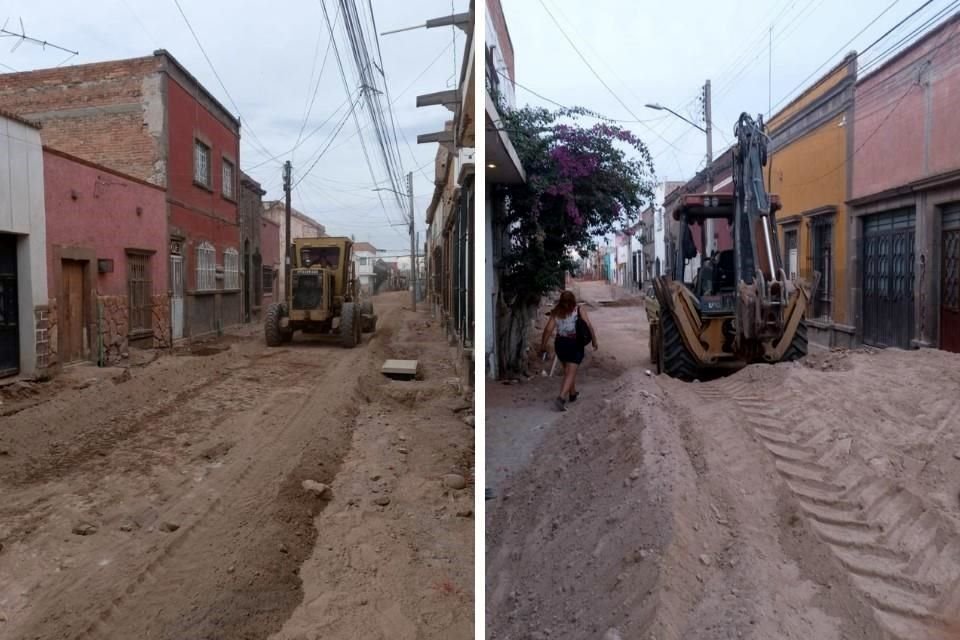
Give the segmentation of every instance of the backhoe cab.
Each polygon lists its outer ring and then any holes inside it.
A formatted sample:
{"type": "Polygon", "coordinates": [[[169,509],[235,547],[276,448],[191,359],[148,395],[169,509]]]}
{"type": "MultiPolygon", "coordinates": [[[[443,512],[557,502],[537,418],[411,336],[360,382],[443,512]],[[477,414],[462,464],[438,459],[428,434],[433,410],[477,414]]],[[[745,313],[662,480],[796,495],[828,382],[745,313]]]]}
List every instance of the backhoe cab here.
{"type": "Polygon", "coordinates": [[[653,281],[655,298],[646,304],[650,327],[651,359],[658,371],[685,380],[701,378],[712,370],[738,368],[752,362],[776,362],[796,359],[806,355],[807,343],[804,313],[812,293],[809,283],[788,279],[781,267],[777,236],[772,216],[781,207],[778,196],[768,196],[763,187],[762,167],[766,162],[766,139],[761,118],[756,121],[743,113],[736,127],[738,142],[734,157],[734,194],[699,194],[682,196],[680,204],[673,212],[678,232],[672,272],[653,281]],[[706,231],[710,226],[721,250],[702,255],[711,244],[706,231]]]}
{"type": "Polygon", "coordinates": [[[298,238],[293,241],[293,263],[284,301],[269,305],[265,320],[265,335],[267,346],[277,346],[291,340],[295,331],[336,335],[344,347],[353,347],[361,341],[361,332],[374,332],[377,320],[371,302],[359,300],[359,287],[354,272],[352,257],[353,242],[349,237],[298,238]]]}

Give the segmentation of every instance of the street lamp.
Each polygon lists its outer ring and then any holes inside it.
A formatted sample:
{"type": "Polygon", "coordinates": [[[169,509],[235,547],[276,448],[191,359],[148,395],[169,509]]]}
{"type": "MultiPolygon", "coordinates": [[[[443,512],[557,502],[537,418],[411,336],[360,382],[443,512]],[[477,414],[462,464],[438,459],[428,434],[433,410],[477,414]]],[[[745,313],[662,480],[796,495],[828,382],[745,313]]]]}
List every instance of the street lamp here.
{"type": "Polygon", "coordinates": [[[672,114],[705,133],[707,133],[707,129],[693,122],[682,115],[671,109],[658,103],[649,103],[644,106],[649,109],[666,111],[672,114]]]}
{"type": "MultiPolygon", "coordinates": [[[[706,167],[707,193],[713,193],[712,163],[713,159],[712,144],[711,89],[711,83],[708,78],[703,88],[705,127],[699,125],[673,110],[658,103],[649,103],[644,106],[653,110],[666,111],[706,134],[706,167]]],[[[715,242],[713,220],[707,219],[705,227],[706,236],[710,243],[709,247],[704,247],[705,252],[712,249],[715,242]]]]}

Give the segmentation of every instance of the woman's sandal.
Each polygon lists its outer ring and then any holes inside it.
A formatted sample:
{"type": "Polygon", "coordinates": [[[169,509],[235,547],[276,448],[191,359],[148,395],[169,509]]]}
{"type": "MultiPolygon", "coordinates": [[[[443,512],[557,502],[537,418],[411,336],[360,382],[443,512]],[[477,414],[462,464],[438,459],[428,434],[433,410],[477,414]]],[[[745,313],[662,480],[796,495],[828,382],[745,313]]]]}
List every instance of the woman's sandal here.
{"type": "Polygon", "coordinates": [[[574,392],[576,393],[571,393],[569,396],[569,402],[575,402],[579,396],[579,392],[574,392]]]}

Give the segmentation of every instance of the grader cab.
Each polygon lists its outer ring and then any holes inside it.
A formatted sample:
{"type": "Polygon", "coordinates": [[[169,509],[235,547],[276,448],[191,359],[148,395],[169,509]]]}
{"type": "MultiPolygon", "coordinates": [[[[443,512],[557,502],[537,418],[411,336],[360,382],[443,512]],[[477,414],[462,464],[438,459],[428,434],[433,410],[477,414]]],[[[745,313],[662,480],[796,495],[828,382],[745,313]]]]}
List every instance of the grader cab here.
{"type": "Polygon", "coordinates": [[[284,301],[269,305],[265,319],[265,338],[268,346],[276,346],[291,341],[296,331],[337,336],[344,347],[352,348],[361,341],[361,334],[375,331],[377,317],[369,300],[360,300],[359,284],[355,275],[352,258],[353,241],[345,237],[298,238],[293,241],[290,279],[286,286],[284,301]]]}

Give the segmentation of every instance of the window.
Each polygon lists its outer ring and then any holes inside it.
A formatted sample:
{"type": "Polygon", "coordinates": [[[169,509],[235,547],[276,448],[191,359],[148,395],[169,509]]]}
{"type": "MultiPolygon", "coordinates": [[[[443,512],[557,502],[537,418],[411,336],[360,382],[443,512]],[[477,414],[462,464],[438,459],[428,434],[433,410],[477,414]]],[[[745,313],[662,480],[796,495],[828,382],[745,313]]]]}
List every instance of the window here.
{"type": "Polygon", "coordinates": [[[264,294],[273,294],[274,274],[274,269],[270,266],[262,266],[262,290],[264,294]]]}
{"type": "Polygon", "coordinates": [[[796,229],[788,230],[784,233],[784,264],[787,277],[794,280],[798,275],[799,264],[798,251],[798,233],[796,229]]]}
{"type": "Polygon", "coordinates": [[[128,280],[129,334],[152,333],[152,294],[149,254],[131,252],[127,254],[128,280]]]}
{"type": "Polygon", "coordinates": [[[222,161],[222,195],[228,198],[234,198],[235,171],[234,166],[230,161],[225,158],[222,161]]]}
{"type": "Polygon", "coordinates": [[[196,290],[214,290],[216,287],[216,252],[214,247],[210,243],[204,242],[197,247],[196,282],[196,290]]]}
{"type": "Polygon", "coordinates": [[[195,140],[194,147],[194,180],[195,182],[208,188],[211,186],[211,176],[210,147],[198,140],[195,140]]]}
{"type": "Polygon", "coordinates": [[[359,264],[362,266],[367,266],[368,262],[368,258],[366,257],[360,257],[359,260],[359,264]]]}
{"type": "Polygon", "coordinates": [[[224,251],[224,289],[240,289],[239,259],[239,255],[236,249],[229,248],[224,251]]]}
{"type": "Polygon", "coordinates": [[[832,221],[830,217],[822,216],[811,220],[812,252],[813,270],[821,274],[819,285],[813,303],[813,318],[830,319],[833,288],[832,275],[832,221]]]}

